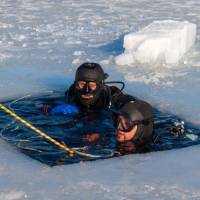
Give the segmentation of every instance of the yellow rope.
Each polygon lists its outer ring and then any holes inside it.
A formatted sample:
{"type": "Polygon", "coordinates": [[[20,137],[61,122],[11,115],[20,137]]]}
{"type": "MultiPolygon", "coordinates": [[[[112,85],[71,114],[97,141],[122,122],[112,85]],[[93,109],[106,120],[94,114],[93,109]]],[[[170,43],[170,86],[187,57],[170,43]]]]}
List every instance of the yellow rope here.
{"type": "Polygon", "coordinates": [[[42,136],[46,139],[59,147],[67,152],[70,156],[74,156],[75,151],[73,151],[73,150],[69,148],[65,145],[57,141],[42,131],[38,129],[31,124],[25,120],[23,119],[15,113],[14,112],[10,110],[6,107],[4,105],[0,104],[0,108],[10,115],[12,116],[19,121],[37,133],[42,136]]]}

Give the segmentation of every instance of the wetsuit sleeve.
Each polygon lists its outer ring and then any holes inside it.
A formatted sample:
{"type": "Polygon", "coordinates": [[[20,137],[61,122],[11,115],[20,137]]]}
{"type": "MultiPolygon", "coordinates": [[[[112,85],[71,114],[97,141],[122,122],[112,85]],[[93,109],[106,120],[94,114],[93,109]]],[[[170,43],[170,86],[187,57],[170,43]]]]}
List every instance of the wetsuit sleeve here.
{"type": "Polygon", "coordinates": [[[118,89],[117,87],[113,86],[110,87],[111,95],[111,99],[112,107],[116,109],[120,109],[122,106],[131,101],[136,101],[134,100],[138,99],[130,95],[126,94],[125,94],[118,89]]]}

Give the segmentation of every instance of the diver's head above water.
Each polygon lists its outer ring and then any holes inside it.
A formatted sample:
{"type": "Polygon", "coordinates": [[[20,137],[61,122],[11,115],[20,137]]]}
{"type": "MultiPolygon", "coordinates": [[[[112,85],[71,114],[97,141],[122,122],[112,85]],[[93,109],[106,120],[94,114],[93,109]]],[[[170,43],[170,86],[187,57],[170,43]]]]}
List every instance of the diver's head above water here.
{"type": "Polygon", "coordinates": [[[108,76],[109,75],[105,74],[102,68],[99,64],[95,63],[85,63],[78,67],[78,68],[76,72],[75,79],[75,90],[77,95],[79,99],[82,104],[88,107],[90,104],[94,104],[98,99],[102,90],[103,90],[104,86],[104,81],[108,76]]]}
{"type": "Polygon", "coordinates": [[[152,108],[149,104],[145,102],[140,100],[135,100],[137,101],[132,101],[126,104],[120,109],[119,113],[114,113],[113,116],[113,124],[116,130],[116,138],[118,142],[136,141],[145,142],[146,142],[151,139],[152,135],[153,127],[153,119],[152,108]]]}

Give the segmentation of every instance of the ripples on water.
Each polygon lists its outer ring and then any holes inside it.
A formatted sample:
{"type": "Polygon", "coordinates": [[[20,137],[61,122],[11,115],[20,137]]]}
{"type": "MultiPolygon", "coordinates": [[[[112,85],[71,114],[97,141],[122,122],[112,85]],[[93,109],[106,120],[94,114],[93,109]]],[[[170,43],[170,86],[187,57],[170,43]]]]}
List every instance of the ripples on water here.
{"type": "MultiPolygon", "coordinates": [[[[43,131],[55,139],[65,144],[71,148],[78,148],[87,153],[105,158],[132,153],[137,153],[171,149],[176,148],[180,148],[198,144],[200,143],[200,131],[192,126],[188,123],[185,123],[181,134],[178,134],[171,130],[182,124],[181,123],[181,119],[170,114],[164,113],[154,109],[155,124],[154,133],[154,138],[157,142],[153,142],[147,147],[137,147],[131,142],[119,145],[115,139],[115,133],[111,119],[111,112],[107,111],[100,111],[80,114],[75,116],[45,116],[40,105],[48,103],[61,102],[62,96],[58,93],[51,93],[39,97],[27,96],[13,101],[5,102],[4,104],[15,112],[20,116],[34,125],[34,126],[43,131]],[[100,133],[101,137],[97,142],[87,142],[83,139],[89,133],[100,133]]],[[[35,159],[52,166],[60,164],[76,163],[85,160],[94,160],[97,158],[92,158],[76,155],[72,157],[68,156],[65,151],[60,149],[22,124],[6,114],[2,111],[0,111],[1,125],[1,138],[16,146],[16,148],[35,159]]]]}

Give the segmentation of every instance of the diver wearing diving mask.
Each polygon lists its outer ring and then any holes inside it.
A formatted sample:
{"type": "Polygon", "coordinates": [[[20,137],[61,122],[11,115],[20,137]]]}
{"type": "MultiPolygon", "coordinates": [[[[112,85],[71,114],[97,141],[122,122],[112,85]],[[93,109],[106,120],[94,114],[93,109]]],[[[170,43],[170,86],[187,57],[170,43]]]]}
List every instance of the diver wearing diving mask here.
{"type": "Polygon", "coordinates": [[[153,117],[151,105],[132,96],[122,92],[125,83],[117,81],[109,82],[105,82],[109,75],[105,73],[100,65],[96,63],[84,63],[78,67],[75,76],[75,81],[66,92],[65,100],[64,101],[68,104],[59,105],[52,109],[51,110],[51,114],[75,114],[79,113],[79,110],[86,111],[93,111],[102,109],[106,109],[110,110],[117,115],[113,121],[113,125],[117,132],[117,142],[123,142],[129,140],[128,137],[129,132],[132,133],[135,129],[135,137],[134,134],[130,137],[130,140],[136,140],[140,139],[140,141],[151,139],[153,126],[151,122],[148,126],[146,118],[152,122],[153,117]],[[109,86],[109,84],[123,84],[121,89],[113,85],[109,86]]]}
{"type": "Polygon", "coordinates": [[[78,68],[76,72],[74,86],[75,84],[75,93],[78,98],[80,102],[84,106],[88,108],[93,105],[94,107],[94,105],[100,96],[103,91],[104,87],[104,82],[108,75],[104,73],[104,72],[100,65],[96,63],[84,63],[78,68]]]}

